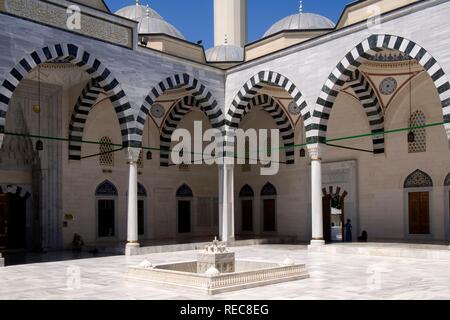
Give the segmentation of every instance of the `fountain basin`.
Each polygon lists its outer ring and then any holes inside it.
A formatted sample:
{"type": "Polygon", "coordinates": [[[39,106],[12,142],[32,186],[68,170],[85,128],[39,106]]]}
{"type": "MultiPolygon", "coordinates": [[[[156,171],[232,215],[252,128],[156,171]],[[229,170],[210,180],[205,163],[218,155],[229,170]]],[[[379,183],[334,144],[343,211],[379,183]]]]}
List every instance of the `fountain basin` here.
{"type": "Polygon", "coordinates": [[[274,263],[251,261],[236,260],[235,265],[235,271],[231,273],[212,274],[198,273],[198,261],[192,261],[160,265],[152,267],[130,267],[128,270],[128,276],[132,278],[146,280],[156,283],[178,287],[183,287],[203,292],[210,295],[256,287],[309,278],[309,275],[304,264],[281,265],[274,263]]]}

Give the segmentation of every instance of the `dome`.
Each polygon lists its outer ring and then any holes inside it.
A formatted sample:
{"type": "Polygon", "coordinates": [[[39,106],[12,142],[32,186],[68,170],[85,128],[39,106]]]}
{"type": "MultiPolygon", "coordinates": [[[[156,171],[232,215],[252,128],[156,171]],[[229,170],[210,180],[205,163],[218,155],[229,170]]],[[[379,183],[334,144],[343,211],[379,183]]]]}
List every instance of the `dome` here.
{"type": "Polygon", "coordinates": [[[164,20],[162,16],[160,15],[154,10],[147,6],[140,5],[137,0],[136,5],[131,5],[123,8],[117,11],[116,14],[129,19],[134,20],[138,22],[138,34],[165,34],[178,38],[185,40],[184,36],[172,25],[164,20]]]}
{"type": "Polygon", "coordinates": [[[209,62],[229,62],[244,61],[244,49],[238,46],[228,44],[224,44],[211,48],[206,51],[206,60],[209,62]]]}
{"type": "Polygon", "coordinates": [[[153,18],[149,16],[142,19],[138,26],[138,34],[164,34],[172,36],[181,39],[185,40],[184,36],[183,36],[179,30],[169,23],[162,19],[157,18],[153,18]]]}
{"type": "Polygon", "coordinates": [[[311,13],[298,13],[300,14],[295,14],[282,19],[270,27],[268,31],[264,35],[265,38],[281,31],[290,30],[308,30],[327,29],[331,29],[335,27],[335,24],[329,19],[323,16],[311,13]]]}
{"type": "Polygon", "coordinates": [[[119,10],[114,14],[116,14],[125,18],[126,18],[140,22],[143,18],[147,16],[147,10],[148,10],[150,17],[155,18],[163,19],[156,11],[148,7],[141,5],[138,3],[135,5],[131,5],[123,8],[119,10]]]}

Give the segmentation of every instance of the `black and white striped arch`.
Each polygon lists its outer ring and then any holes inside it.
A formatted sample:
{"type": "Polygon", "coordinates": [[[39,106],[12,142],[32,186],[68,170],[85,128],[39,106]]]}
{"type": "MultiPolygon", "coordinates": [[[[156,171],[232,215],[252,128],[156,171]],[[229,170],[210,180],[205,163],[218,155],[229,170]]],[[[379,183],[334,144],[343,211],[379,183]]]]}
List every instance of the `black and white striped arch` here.
{"type": "Polygon", "coordinates": [[[137,132],[142,136],[146,119],[148,116],[151,108],[160,96],[169,90],[182,88],[186,90],[187,95],[192,97],[195,101],[195,103],[207,116],[213,128],[217,128],[222,130],[225,123],[225,120],[221,109],[214,97],[205,86],[200,81],[188,74],[184,73],[171,76],[162,81],[150,91],[150,93],[146,96],[143,104],[141,107],[137,120],[137,132]]]}
{"type": "Polygon", "coordinates": [[[2,184],[1,186],[0,184],[0,194],[13,194],[25,199],[27,199],[31,197],[31,190],[27,190],[27,188],[21,186],[15,185],[6,185],[2,184]]]}
{"type": "Polygon", "coordinates": [[[371,84],[364,74],[358,70],[355,70],[348,82],[349,84],[360,101],[363,107],[368,119],[372,134],[373,146],[373,152],[376,154],[384,153],[385,148],[384,131],[384,113],[376,93],[371,84]]]}
{"type": "Polygon", "coordinates": [[[333,105],[340,90],[365,59],[384,49],[390,49],[399,51],[417,60],[420,65],[425,69],[432,79],[438,92],[443,110],[444,122],[448,132],[450,128],[450,85],[447,76],[441,67],[428,51],[417,44],[410,40],[401,37],[390,35],[372,35],[352,49],[337,65],[333,71],[329,76],[321,92],[317,101],[311,122],[311,126],[307,133],[308,143],[325,143],[328,122],[333,105]]]}
{"type": "Polygon", "coordinates": [[[113,75],[110,70],[97,59],[81,47],[73,44],[55,44],[37,50],[27,55],[6,75],[4,80],[0,87],[0,133],[4,132],[7,111],[12,95],[22,79],[36,67],[46,62],[59,61],[69,62],[78,66],[89,74],[93,79],[97,79],[100,86],[105,92],[110,99],[115,109],[121,128],[122,138],[124,146],[139,146],[140,142],[134,132],[134,114],[125,94],[116,78],[113,75]]]}
{"type": "Polygon", "coordinates": [[[100,94],[104,92],[96,79],[91,79],[88,83],[83,90],[76,103],[73,110],[69,127],[69,160],[80,160],[81,158],[82,139],[85,126],[89,113],[92,108],[96,102],[100,94]]]}
{"type": "Polygon", "coordinates": [[[295,152],[294,148],[295,138],[295,133],[292,125],[285,111],[281,105],[277,101],[271,97],[267,95],[257,95],[251,100],[246,109],[243,115],[243,117],[249,112],[250,112],[252,108],[260,106],[274,119],[282,137],[285,149],[286,159],[287,164],[295,164],[295,152]]]}
{"type": "Polygon", "coordinates": [[[160,165],[166,167],[169,165],[169,160],[171,144],[171,138],[174,131],[177,127],[180,122],[186,114],[190,112],[194,108],[200,108],[199,102],[192,96],[187,96],[182,99],[178,101],[169,113],[164,122],[161,129],[160,138],[160,165]]]}
{"type": "Polygon", "coordinates": [[[304,121],[306,124],[310,117],[310,113],[307,109],[307,103],[299,90],[288,78],[276,72],[270,71],[261,71],[250,79],[244,85],[239,91],[234,99],[226,116],[226,123],[229,127],[238,128],[241,120],[253,98],[258,94],[258,90],[262,89],[263,85],[267,85],[284,88],[289,93],[299,107],[304,121]]]}

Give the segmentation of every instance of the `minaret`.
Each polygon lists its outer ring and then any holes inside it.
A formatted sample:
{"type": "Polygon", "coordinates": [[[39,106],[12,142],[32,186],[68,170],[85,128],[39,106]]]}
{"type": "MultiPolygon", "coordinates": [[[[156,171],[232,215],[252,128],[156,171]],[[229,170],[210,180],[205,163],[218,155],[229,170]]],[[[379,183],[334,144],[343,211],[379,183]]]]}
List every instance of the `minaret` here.
{"type": "Polygon", "coordinates": [[[247,0],[214,0],[214,46],[225,45],[224,40],[227,39],[227,44],[244,47],[247,42],[247,0]]]}

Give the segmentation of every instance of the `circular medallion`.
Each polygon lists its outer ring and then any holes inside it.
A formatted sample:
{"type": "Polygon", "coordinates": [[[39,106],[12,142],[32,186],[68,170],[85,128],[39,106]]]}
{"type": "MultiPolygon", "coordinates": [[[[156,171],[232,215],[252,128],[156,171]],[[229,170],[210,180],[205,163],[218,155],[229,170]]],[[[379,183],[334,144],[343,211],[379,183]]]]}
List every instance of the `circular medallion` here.
{"type": "Polygon", "coordinates": [[[297,102],[293,101],[289,104],[288,109],[290,114],[295,115],[299,115],[301,112],[300,107],[295,103],[297,102]]]}
{"type": "Polygon", "coordinates": [[[165,110],[163,106],[159,104],[156,104],[152,106],[150,111],[151,115],[155,118],[162,118],[164,115],[165,114],[165,110]]]}
{"type": "Polygon", "coordinates": [[[388,77],[383,80],[380,85],[380,92],[384,95],[391,95],[397,88],[397,82],[394,78],[390,77],[388,77]]]}

